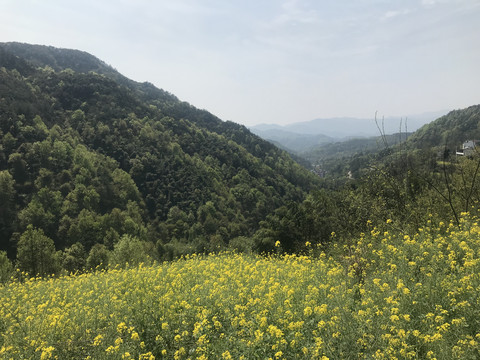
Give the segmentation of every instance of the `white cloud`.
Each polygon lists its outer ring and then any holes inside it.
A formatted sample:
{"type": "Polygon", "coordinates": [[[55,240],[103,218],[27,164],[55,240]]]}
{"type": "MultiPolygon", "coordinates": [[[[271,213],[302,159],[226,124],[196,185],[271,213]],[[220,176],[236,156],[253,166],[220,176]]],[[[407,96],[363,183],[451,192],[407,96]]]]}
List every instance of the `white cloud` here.
{"type": "Polygon", "coordinates": [[[299,0],[286,0],[281,6],[281,12],[271,20],[265,25],[272,27],[282,26],[294,24],[310,24],[314,23],[318,20],[318,16],[317,12],[313,9],[308,9],[306,5],[299,0]]]}
{"type": "Polygon", "coordinates": [[[407,15],[411,13],[412,11],[409,9],[404,9],[400,10],[393,10],[385,12],[381,18],[382,21],[384,21],[395,18],[401,16],[407,15]]]}

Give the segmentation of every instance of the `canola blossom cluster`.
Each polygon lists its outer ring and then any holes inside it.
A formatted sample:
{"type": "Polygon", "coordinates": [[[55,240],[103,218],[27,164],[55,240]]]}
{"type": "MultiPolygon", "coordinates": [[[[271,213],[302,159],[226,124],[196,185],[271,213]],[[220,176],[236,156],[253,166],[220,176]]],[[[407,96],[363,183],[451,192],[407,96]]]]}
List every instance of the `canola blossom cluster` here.
{"type": "Polygon", "coordinates": [[[228,253],[204,256],[192,256],[168,263],[55,278],[13,281],[0,286],[0,359],[343,359],[479,359],[480,352],[480,225],[466,215],[459,228],[450,224],[428,225],[413,236],[375,228],[349,245],[338,245],[328,254],[289,255],[261,256],[228,253]]]}

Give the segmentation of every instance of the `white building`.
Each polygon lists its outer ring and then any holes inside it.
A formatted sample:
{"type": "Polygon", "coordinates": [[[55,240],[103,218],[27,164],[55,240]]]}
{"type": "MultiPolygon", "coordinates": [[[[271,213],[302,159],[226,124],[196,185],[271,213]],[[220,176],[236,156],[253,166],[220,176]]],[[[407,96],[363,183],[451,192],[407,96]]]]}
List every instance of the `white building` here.
{"type": "Polygon", "coordinates": [[[462,148],[461,150],[457,150],[456,153],[456,155],[465,156],[472,156],[475,151],[477,141],[475,140],[468,140],[463,143],[462,148]]]}

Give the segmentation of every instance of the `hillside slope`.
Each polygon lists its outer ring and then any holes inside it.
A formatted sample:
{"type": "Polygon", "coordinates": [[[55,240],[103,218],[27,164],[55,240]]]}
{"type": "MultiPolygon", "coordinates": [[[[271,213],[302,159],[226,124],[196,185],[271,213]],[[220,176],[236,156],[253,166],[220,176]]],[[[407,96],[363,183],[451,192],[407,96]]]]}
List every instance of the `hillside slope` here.
{"type": "Polygon", "coordinates": [[[110,248],[124,235],[155,243],[159,253],[212,250],[226,246],[232,239],[252,234],[267,215],[288,202],[302,200],[306,192],[316,186],[316,178],[296,163],[284,152],[249,132],[244,126],[222,121],[206,111],[198,109],[147,83],[140,84],[126,78],[98,59],[84,52],[27,44],[9,43],[0,45],[0,195],[0,247],[14,256],[17,241],[30,225],[40,229],[55,242],[58,250],[79,242],[87,251],[98,242],[110,248]]]}
{"type": "Polygon", "coordinates": [[[422,149],[427,148],[439,148],[446,147],[450,150],[461,147],[462,143],[467,140],[480,139],[480,105],[474,105],[465,109],[461,109],[452,111],[429,124],[425,125],[414,133],[409,139],[407,143],[410,148],[422,149]]]}

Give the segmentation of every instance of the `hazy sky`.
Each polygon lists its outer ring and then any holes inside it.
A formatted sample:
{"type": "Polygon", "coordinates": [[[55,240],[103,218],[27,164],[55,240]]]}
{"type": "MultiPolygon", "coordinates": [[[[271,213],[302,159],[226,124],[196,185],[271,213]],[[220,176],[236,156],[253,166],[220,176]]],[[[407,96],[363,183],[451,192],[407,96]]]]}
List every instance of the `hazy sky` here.
{"type": "Polygon", "coordinates": [[[346,116],[372,118],[378,109],[379,114],[404,116],[429,111],[461,108],[480,103],[480,0],[285,0],[115,0],[0,0],[0,42],[17,41],[83,50],[96,56],[134,80],[151,82],[197,107],[206,109],[223,119],[247,125],[262,123],[290,123],[318,118],[346,116]]]}

